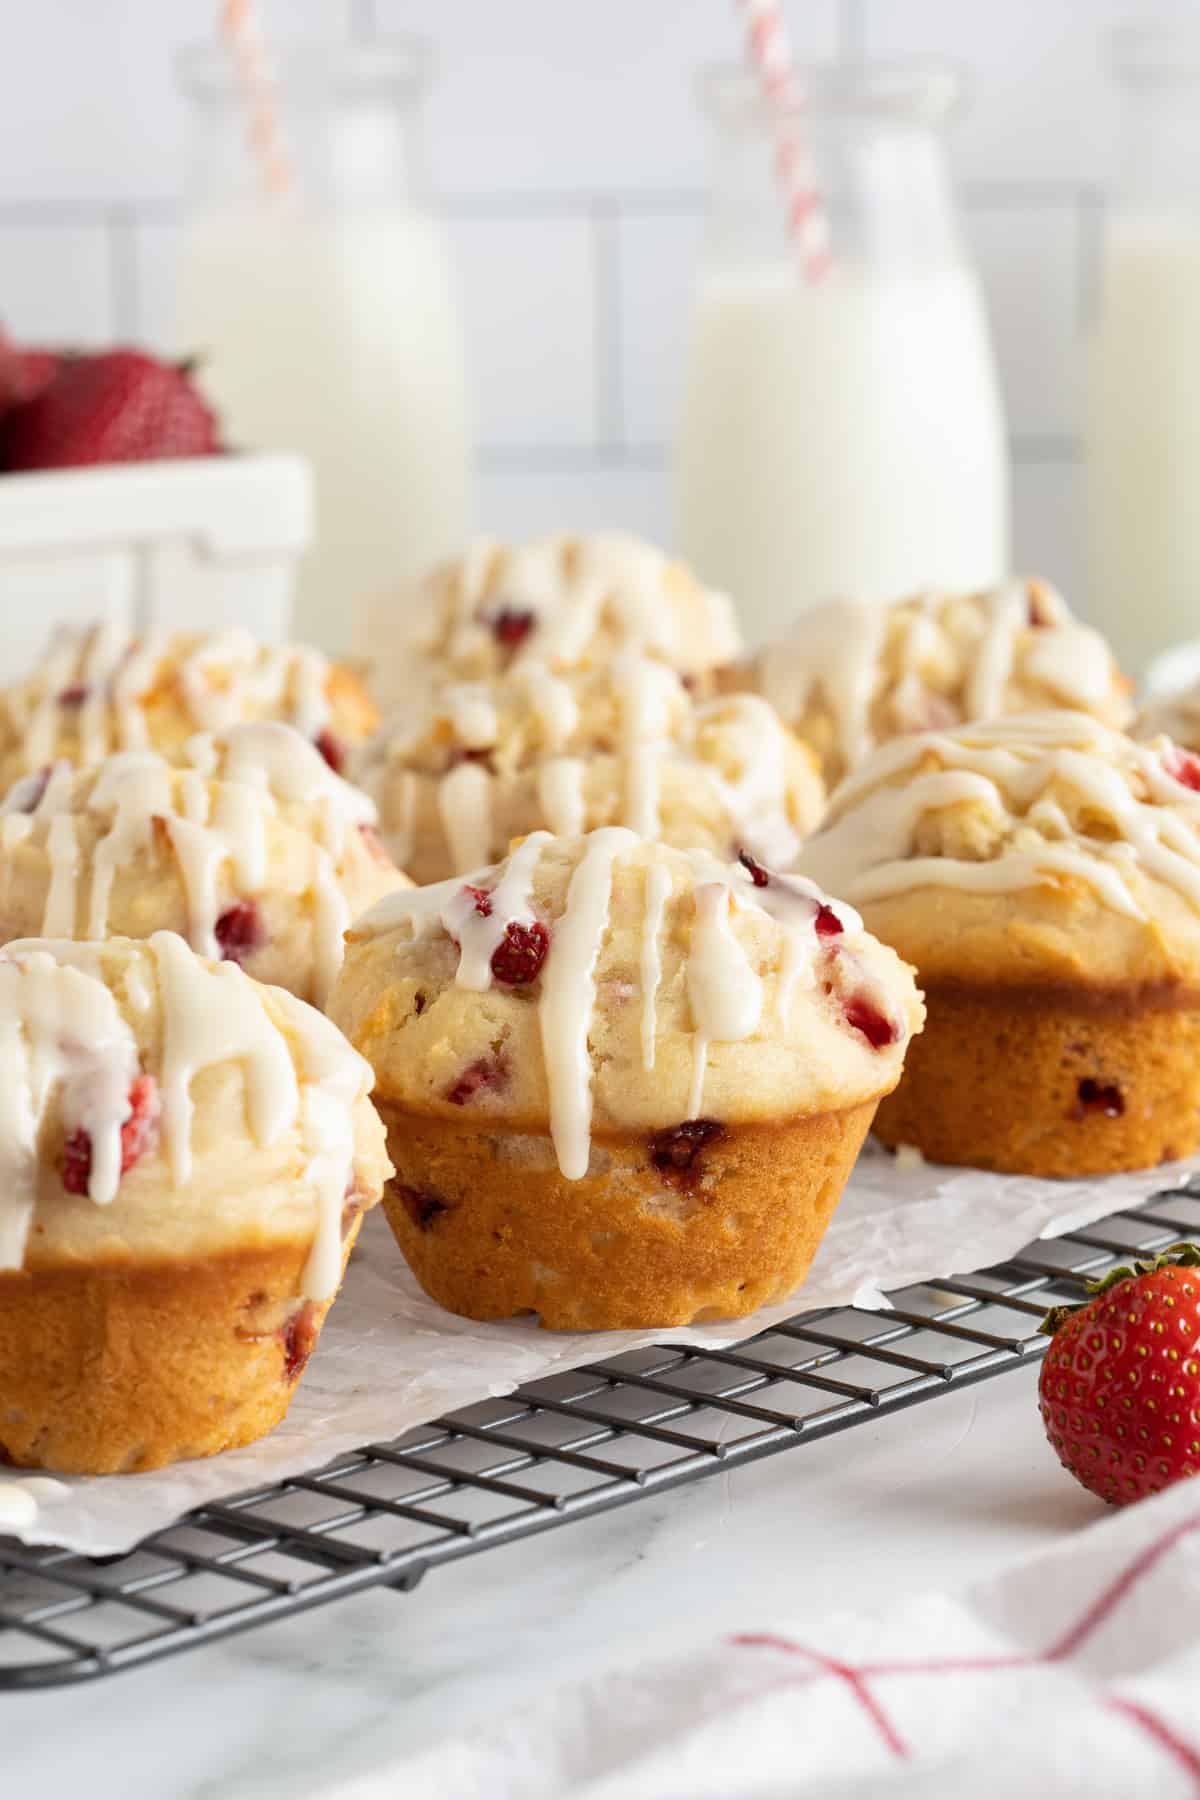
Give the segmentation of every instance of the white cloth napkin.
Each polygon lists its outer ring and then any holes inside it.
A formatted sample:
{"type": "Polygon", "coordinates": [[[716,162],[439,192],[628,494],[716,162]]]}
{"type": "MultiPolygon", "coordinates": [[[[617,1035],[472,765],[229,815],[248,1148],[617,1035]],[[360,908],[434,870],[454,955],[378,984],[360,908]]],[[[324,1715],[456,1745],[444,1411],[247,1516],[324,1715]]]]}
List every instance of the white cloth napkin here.
{"type": "Polygon", "coordinates": [[[879,1795],[926,1799],[1133,1800],[1200,1796],[1200,1483],[1198,1479],[1101,1522],[959,1595],[934,1592],[879,1613],[840,1613],[801,1623],[748,1619],[740,1634],[559,1689],[499,1725],[482,1726],[339,1790],[330,1800],[601,1800],[862,1800],[879,1795]]]}

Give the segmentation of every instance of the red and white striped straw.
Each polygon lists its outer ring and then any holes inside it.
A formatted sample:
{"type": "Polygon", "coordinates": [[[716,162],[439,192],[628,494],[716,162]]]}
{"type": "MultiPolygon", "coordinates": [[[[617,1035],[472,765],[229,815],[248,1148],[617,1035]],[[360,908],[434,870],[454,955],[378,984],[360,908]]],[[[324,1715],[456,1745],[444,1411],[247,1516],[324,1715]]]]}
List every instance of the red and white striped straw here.
{"type": "Polygon", "coordinates": [[[798,119],[801,98],[794,77],[791,45],[779,0],[737,0],[745,21],[749,56],[772,114],[775,149],[775,169],[786,207],[788,233],[797,248],[804,271],[810,281],[819,281],[831,265],[828,223],[809,149],[798,119]]]}
{"type": "Polygon", "coordinates": [[[254,0],[220,0],[219,28],[234,64],[247,116],[247,134],[251,150],[261,169],[266,193],[276,196],[289,192],[293,185],[293,172],[280,120],[275,79],[272,72],[266,42],[254,0]]]}

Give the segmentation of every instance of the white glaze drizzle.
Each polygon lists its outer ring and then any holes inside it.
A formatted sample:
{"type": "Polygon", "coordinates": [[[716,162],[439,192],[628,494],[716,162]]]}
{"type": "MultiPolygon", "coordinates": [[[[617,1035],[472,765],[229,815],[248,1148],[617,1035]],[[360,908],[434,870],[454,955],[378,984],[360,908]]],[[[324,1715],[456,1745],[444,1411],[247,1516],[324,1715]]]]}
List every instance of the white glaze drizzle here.
{"type": "Polygon", "coordinates": [[[496,743],[499,727],[497,712],[486,688],[481,684],[452,684],[444,689],[440,698],[439,710],[443,711],[456,737],[467,749],[487,749],[496,743]]]}
{"type": "Polygon", "coordinates": [[[538,765],[536,772],[536,791],[541,814],[552,833],[562,836],[580,836],[586,829],[586,810],[585,789],[586,763],[581,757],[556,756],[538,765]]]}
{"type": "Polygon", "coordinates": [[[673,885],[669,870],[663,862],[656,859],[648,865],[645,874],[645,888],[640,959],[640,974],[642,989],[641,1037],[643,1065],[648,1072],[655,1067],[657,1027],[657,994],[662,972],[660,940],[665,910],[673,885]]]}
{"type": "Polygon", "coordinates": [[[598,533],[575,538],[562,533],[505,548],[485,539],[470,546],[456,570],[450,594],[452,614],[448,649],[452,661],[473,655],[487,638],[488,626],[480,619],[490,602],[533,614],[534,624],[512,661],[517,668],[534,661],[563,668],[580,663],[604,621],[612,627],[619,647],[646,650],[684,668],[702,668],[731,660],[739,651],[739,633],[728,596],[694,585],[686,603],[692,615],[686,625],[668,584],[669,559],[655,547],[623,533],[598,533]]]}
{"type": "MultiPolygon", "coordinates": [[[[650,838],[660,833],[662,769],[669,762],[685,771],[728,817],[730,839],[775,868],[792,862],[802,840],[791,814],[798,779],[795,742],[772,706],[757,694],[735,694],[694,707],[677,675],[661,663],[627,652],[614,658],[605,671],[568,679],[550,674],[538,663],[495,685],[458,684],[445,690],[435,709],[465,750],[505,745],[506,721],[512,720],[520,743],[526,708],[536,719],[542,740],[533,750],[532,774],[541,820],[555,835],[576,836],[587,830],[586,757],[596,749],[571,680],[586,700],[606,702],[616,715],[615,755],[619,766],[618,822],[650,838]],[[579,756],[562,754],[577,731],[579,756]]],[[[476,761],[457,762],[437,780],[435,798],[444,837],[454,869],[462,874],[486,861],[496,848],[493,813],[497,778],[476,761]]],[[[417,773],[403,766],[405,757],[419,755],[423,734],[410,728],[389,739],[380,733],[363,761],[362,778],[377,798],[387,791],[398,794],[392,842],[398,863],[411,852],[417,773]]]]}
{"type": "Polygon", "coordinates": [[[613,658],[611,673],[618,709],[624,789],[624,824],[644,837],[657,837],[660,827],[659,804],[659,765],[667,745],[672,697],[680,692],[678,680],[671,670],[646,658],[624,655],[613,658]]]}
{"type": "Polygon", "coordinates": [[[329,1299],[340,1271],[340,1217],[352,1171],[354,1147],[351,1111],[355,1099],[369,1090],[370,1072],[324,1017],[281,990],[270,990],[288,1019],[301,1064],[299,1080],[288,1041],[266,1013],[255,985],[233,964],[207,969],[174,934],[158,933],[150,941],[157,963],[164,1014],[164,1040],[161,1082],[165,1147],[176,1185],[186,1183],[191,1173],[192,1082],[201,1068],[233,1059],[242,1064],[246,1085],[247,1117],[256,1142],[266,1147],[299,1124],[310,1154],[307,1175],[316,1188],[318,1226],[301,1285],[306,1298],[329,1299]]]}
{"type": "Polygon", "coordinates": [[[789,722],[800,719],[818,688],[834,717],[838,746],[851,769],[874,747],[871,709],[888,678],[894,680],[890,712],[904,730],[995,715],[1011,709],[1011,688],[1041,690],[1066,705],[1119,709],[1116,668],[1102,636],[1073,619],[1061,597],[1044,583],[1013,582],[971,597],[928,593],[887,605],[834,601],[802,615],[787,638],[759,653],[758,686],[789,722]],[[890,677],[885,666],[889,632],[899,659],[890,677]],[[1036,607],[1038,623],[1030,621],[1030,604],[1036,607]],[[927,674],[936,677],[935,688],[925,686],[927,674]]]}
{"type": "Polygon", "coordinates": [[[815,689],[821,688],[834,718],[840,743],[848,763],[857,762],[871,746],[870,711],[887,624],[887,608],[849,601],[820,606],[802,615],[789,637],[761,652],[758,661],[760,691],[789,723],[801,718],[815,689]]]}
{"type": "Polygon", "coordinates": [[[605,828],[590,835],[568,886],[565,910],[556,927],[554,951],[543,966],[539,1013],[550,1101],[550,1133],[562,1175],[571,1181],[583,1178],[589,1165],[592,1100],[589,1031],[595,996],[595,967],[607,926],[614,864],[637,848],[638,838],[623,828],[605,828]]]}
{"type": "Polygon", "coordinates": [[[802,865],[823,883],[863,903],[933,885],[985,892],[1007,892],[1051,883],[1058,874],[1084,881],[1110,909],[1137,919],[1146,915],[1127,879],[1135,868],[1174,890],[1200,912],[1200,798],[1170,775],[1170,760],[1177,753],[1168,741],[1141,747],[1083,714],[1046,712],[893,741],[838,789],[827,825],[805,846],[802,865]],[[964,803],[977,807],[1003,830],[1022,828],[1020,841],[989,859],[967,860],[914,853],[919,821],[943,808],[964,803]],[[1073,830],[1057,793],[1104,820],[1116,838],[1084,836],[1073,830]]]}
{"type": "Polygon", "coordinates": [[[375,821],[375,809],[369,798],[333,773],[314,747],[290,727],[265,722],[237,724],[219,737],[199,736],[186,745],[192,768],[176,769],[154,751],[120,751],[102,761],[85,800],[86,811],[108,826],[86,863],[80,858],[77,819],[67,811],[75,778],[67,764],[57,766],[37,799],[38,776],[18,782],[0,808],[6,847],[28,835],[35,821],[45,819],[50,878],[41,930],[46,937],[106,937],[115,872],[149,843],[157,819],[168,836],[187,895],[190,943],[202,956],[220,956],[215,930],[220,910],[219,877],[227,862],[239,897],[263,893],[268,876],[268,820],[294,809],[297,824],[318,834],[313,857],[315,991],[322,1000],[338,970],[348,910],[336,877],[351,828],[375,821]],[[86,877],[80,921],[77,910],[80,875],[86,877]]]}
{"type": "Polygon", "coordinates": [[[738,1041],[753,1035],[762,1013],[763,983],[731,928],[731,910],[737,903],[729,885],[723,881],[702,883],[694,889],[695,923],[687,968],[687,989],[693,1017],[693,1075],[687,1117],[700,1118],[709,1046],[713,1040],[738,1041]]]}
{"type": "Polygon", "coordinates": [[[263,647],[241,627],[195,640],[152,630],[135,639],[108,622],[86,628],[58,627],[27,683],[14,693],[27,761],[35,767],[52,761],[62,716],[62,694],[75,686],[83,692],[74,708],[79,739],[78,761],[89,766],[116,750],[145,748],[149,738],[143,703],[165,663],[173,661],[177,688],[196,727],[218,731],[257,711],[276,712],[287,718],[304,737],[313,738],[332,716],[327,695],[329,664],[323,654],[307,646],[263,647]]]}
{"type": "MultiPolygon", "coordinates": [[[[232,963],[210,969],[174,934],[161,932],[147,944],[163,1009],[162,1057],[158,1080],[164,1152],[175,1186],[186,1185],[192,1173],[193,1082],[203,1068],[234,1061],[243,1067],[248,1125],[258,1145],[269,1146],[293,1128],[302,1134],[319,1222],[302,1284],[305,1298],[329,1299],[340,1272],[340,1218],[353,1167],[353,1106],[371,1087],[370,1069],[324,1016],[279,989],[262,990],[232,963]],[[266,1011],[263,997],[268,991],[286,1023],[287,1036],[266,1011]]],[[[27,939],[9,945],[0,958],[0,1050],[7,1076],[0,1092],[0,1267],[21,1267],[35,1191],[37,1131],[49,1097],[58,1088],[64,1125],[87,1130],[93,1143],[89,1195],[99,1205],[113,1202],[121,1173],[120,1127],[130,1115],[129,1089],[140,1068],[136,1043],[101,976],[103,946],[27,939]]]]}
{"type": "Polygon", "coordinates": [[[492,841],[492,776],[482,764],[468,760],[458,764],[448,771],[438,784],[437,803],[443,832],[455,871],[464,873],[489,861],[492,841]]]}
{"type": "Polygon", "coordinates": [[[50,818],[47,836],[47,850],[50,862],[51,876],[48,886],[42,924],[42,935],[56,937],[71,937],[75,935],[76,921],[76,886],[80,857],[75,818],[65,813],[57,813],[50,818]]]}
{"type": "MultiPolygon", "coordinates": [[[[564,910],[550,928],[548,949],[540,974],[539,1021],[549,1098],[550,1128],[560,1170],[567,1179],[580,1179],[589,1168],[592,1101],[589,1036],[596,995],[596,967],[607,931],[615,866],[641,852],[646,858],[646,881],[639,962],[642,997],[640,1028],[643,1065],[654,1068],[657,994],[661,981],[660,937],[673,889],[670,860],[680,854],[643,841],[627,829],[610,826],[587,835],[567,886],[564,910]]],[[[684,977],[694,1020],[691,1117],[701,1104],[710,1043],[744,1039],[759,1030],[765,985],[732,925],[741,910],[763,912],[783,928],[780,966],[789,965],[793,983],[807,967],[810,986],[816,983],[812,965],[823,950],[816,926],[823,907],[841,924],[838,952],[864,940],[862,921],[850,906],[831,901],[806,877],[771,873],[767,887],[757,887],[744,866],[726,864],[705,850],[685,853],[695,878],[694,922],[684,977]]],[[[439,925],[458,947],[457,985],[482,993],[493,985],[491,959],[511,924],[532,924],[535,874],[551,838],[541,831],[524,840],[499,869],[483,868],[470,876],[387,896],[354,925],[354,936],[367,940],[407,925],[417,940],[439,925]]],[[[868,992],[895,1025],[900,1044],[908,1034],[904,1011],[893,1002],[885,979],[855,961],[856,988],[868,992]]]]}
{"type": "Polygon", "coordinates": [[[91,1133],[92,1155],[87,1193],[100,1206],[112,1203],[120,1176],[120,1128],[130,1115],[129,1091],[138,1069],[137,1044],[106,987],[77,968],[64,967],[45,949],[11,946],[0,958],[0,1060],[5,1076],[0,1085],[0,1269],[21,1268],[37,1193],[39,1133],[50,1098],[58,1091],[66,1134],[80,1127],[91,1133]]]}
{"type": "Polygon", "coordinates": [[[328,1299],[336,1290],[343,1262],[342,1219],[354,1165],[354,1108],[371,1087],[371,1069],[347,1044],[341,1033],[325,1018],[287,992],[275,990],[275,997],[288,1021],[299,1062],[303,1104],[302,1122],[309,1159],[306,1174],[317,1194],[318,1226],[303,1277],[303,1292],[310,1299],[328,1299]]]}
{"type": "Polygon", "coordinates": [[[490,911],[480,913],[474,894],[457,882],[423,890],[434,897],[434,909],[444,928],[461,945],[457,980],[458,985],[483,992],[492,984],[491,958],[503,939],[509,923],[528,925],[534,921],[531,900],[534,878],[546,844],[550,841],[549,833],[534,832],[521,842],[511,854],[494,886],[488,885],[490,911]],[[448,904],[440,903],[450,891],[448,904]]]}
{"type": "Polygon", "coordinates": [[[791,819],[788,806],[790,734],[772,705],[757,695],[738,694],[704,704],[695,711],[698,730],[711,722],[735,740],[743,771],[737,780],[727,779],[713,760],[704,759],[705,778],[714,786],[732,822],[739,845],[770,867],[785,867],[794,860],[802,840],[791,819]]]}
{"type": "Polygon", "coordinates": [[[552,674],[540,662],[532,661],[523,664],[516,673],[541,728],[546,749],[553,755],[564,750],[579,721],[579,709],[569,684],[560,677],[552,674]]]}
{"type": "Polygon", "coordinates": [[[990,717],[1003,709],[1005,691],[1012,676],[1019,631],[1028,627],[1028,599],[1023,585],[1010,583],[982,597],[984,629],[967,672],[964,686],[965,710],[968,717],[990,717]]]}

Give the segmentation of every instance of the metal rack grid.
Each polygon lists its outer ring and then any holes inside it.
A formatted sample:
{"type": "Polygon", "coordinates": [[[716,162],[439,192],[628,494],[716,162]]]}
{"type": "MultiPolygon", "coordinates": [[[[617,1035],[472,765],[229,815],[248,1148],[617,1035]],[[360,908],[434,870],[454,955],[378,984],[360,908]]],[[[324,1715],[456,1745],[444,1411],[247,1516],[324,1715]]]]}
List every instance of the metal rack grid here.
{"type": "Polygon", "coordinates": [[[1101,1223],[1037,1245],[969,1279],[949,1278],[897,1293],[893,1312],[869,1313],[849,1309],[803,1314],[730,1348],[657,1347],[581,1367],[437,1420],[394,1441],[366,1445],[317,1471],[202,1507],[122,1557],[98,1559],[0,1541],[0,1690],[28,1690],[104,1676],[378,1586],[409,1592],[432,1568],[823,1437],[1037,1360],[1047,1342],[1035,1329],[1047,1306],[1078,1295],[1085,1280],[1133,1254],[1200,1234],[1200,1183],[1116,1212],[1101,1223]]]}

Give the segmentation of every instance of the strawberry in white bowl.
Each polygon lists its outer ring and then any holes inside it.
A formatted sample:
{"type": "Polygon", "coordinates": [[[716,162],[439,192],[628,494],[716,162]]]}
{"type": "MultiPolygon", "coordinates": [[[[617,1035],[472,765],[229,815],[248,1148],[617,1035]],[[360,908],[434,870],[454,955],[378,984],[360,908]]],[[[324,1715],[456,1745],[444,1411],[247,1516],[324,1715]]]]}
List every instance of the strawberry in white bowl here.
{"type": "Polygon", "coordinates": [[[0,341],[0,468],[10,473],[213,455],[222,449],[216,418],[193,379],[191,364],[169,362],[138,349],[120,347],[91,354],[20,347],[7,340],[0,341]]]}
{"type": "Polygon", "coordinates": [[[311,472],[304,458],[272,450],[225,453],[218,423],[190,367],[130,346],[93,351],[16,342],[0,325],[0,605],[5,609],[0,681],[15,680],[38,651],[53,619],[80,627],[103,618],[127,633],[155,624],[174,630],[215,630],[238,624],[268,643],[291,637],[292,592],[297,561],[311,541],[313,504],[311,472]]]}

